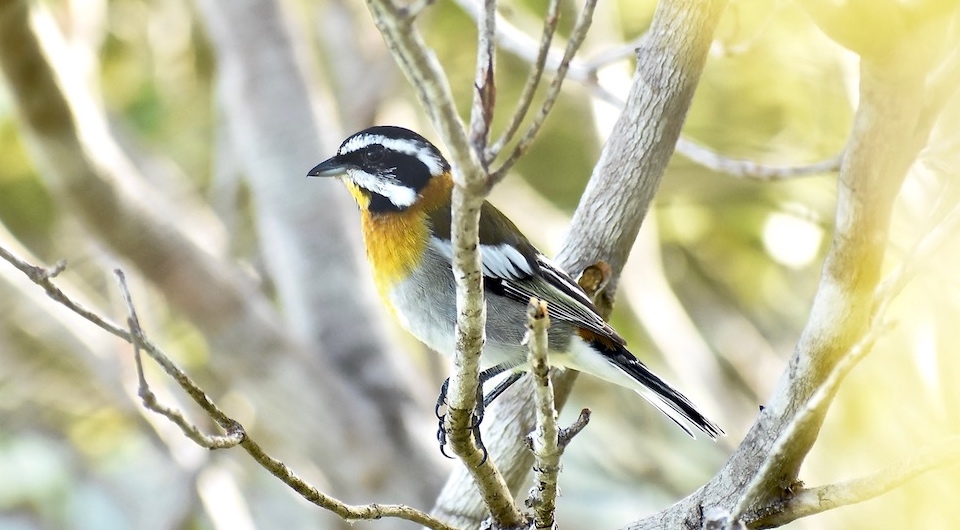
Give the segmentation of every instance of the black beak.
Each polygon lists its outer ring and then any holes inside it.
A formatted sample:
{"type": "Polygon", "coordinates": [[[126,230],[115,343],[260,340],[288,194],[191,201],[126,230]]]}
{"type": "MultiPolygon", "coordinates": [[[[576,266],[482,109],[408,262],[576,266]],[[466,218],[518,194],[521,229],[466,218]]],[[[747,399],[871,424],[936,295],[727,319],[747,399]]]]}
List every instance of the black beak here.
{"type": "Polygon", "coordinates": [[[336,156],[322,162],[307,173],[307,177],[334,177],[344,175],[351,166],[352,165],[341,162],[336,156]]]}

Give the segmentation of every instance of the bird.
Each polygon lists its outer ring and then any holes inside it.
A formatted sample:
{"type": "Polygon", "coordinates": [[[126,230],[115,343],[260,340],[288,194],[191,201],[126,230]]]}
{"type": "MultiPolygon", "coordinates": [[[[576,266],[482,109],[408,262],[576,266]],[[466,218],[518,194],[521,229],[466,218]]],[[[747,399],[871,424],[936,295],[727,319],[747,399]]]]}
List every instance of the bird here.
{"type": "MultiPolygon", "coordinates": [[[[365,250],[378,294],[403,328],[434,351],[452,355],[455,349],[456,294],[451,237],[451,198],[454,185],[450,165],[438,148],[420,134],[400,126],[378,125],[356,132],[343,141],[335,155],[312,168],[307,177],[335,177],[342,181],[359,207],[365,250]]],[[[528,369],[525,341],[527,306],[532,296],[546,301],[551,320],[548,334],[550,365],[589,374],[635,391],[694,438],[692,426],[714,440],[725,433],[685,396],[652,371],[626,348],[625,340],[600,316],[596,307],[574,279],[533,246],[510,219],[486,200],[480,208],[479,249],[487,314],[484,345],[481,357],[481,383],[504,371],[511,374],[477,404],[480,411],[528,369]]],[[[443,418],[439,413],[447,387],[445,382],[436,410],[442,426],[438,434],[443,450],[443,418]]]]}

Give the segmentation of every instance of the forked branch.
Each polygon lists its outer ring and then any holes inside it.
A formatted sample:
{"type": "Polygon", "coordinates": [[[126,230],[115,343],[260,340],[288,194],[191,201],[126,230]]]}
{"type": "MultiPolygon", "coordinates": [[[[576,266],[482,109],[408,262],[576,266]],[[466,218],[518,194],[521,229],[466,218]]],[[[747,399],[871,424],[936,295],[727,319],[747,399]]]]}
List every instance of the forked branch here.
{"type": "Polygon", "coordinates": [[[120,270],[115,271],[127,308],[129,330],[124,329],[81,305],[55,285],[52,280],[65,266],[62,262],[51,270],[25,262],[0,245],[0,257],[10,263],[51,296],[55,301],[104,330],[132,344],[138,373],[139,393],[147,408],[167,418],[179,427],[185,435],[202,447],[213,449],[229,448],[239,445],[259,464],[308,501],[347,520],[373,520],[387,517],[403,519],[436,530],[456,530],[455,528],[421,511],[405,505],[370,504],[366,505],[349,505],[323,493],[300,478],[285,464],[266,453],[246,432],[241,424],[222,411],[191,378],[158,347],[147,338],[140,327],[135,308],[123,274],[120,270]],[[223,430],[223,434],[208,435],[186,418],[182,411],[159,402],[151,390],[143,374],[141,352],[146,352],[191,398],[223,430]]]}

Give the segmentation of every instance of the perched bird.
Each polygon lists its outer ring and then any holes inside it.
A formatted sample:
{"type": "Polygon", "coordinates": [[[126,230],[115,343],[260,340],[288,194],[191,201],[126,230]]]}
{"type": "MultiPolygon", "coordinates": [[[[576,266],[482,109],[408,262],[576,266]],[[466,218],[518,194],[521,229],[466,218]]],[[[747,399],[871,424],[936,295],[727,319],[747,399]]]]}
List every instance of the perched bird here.
{"type": "MultiPolygon", "coordinates": [[[[435,351],[451,355],[455,348],[455,282],[452,270],[451,217],[452,168],[435,146],[414,131],[394,126],[377,126],[355,133],[343,142],[336,155],[311,169],[307,176],[340,178],[359,206],[366,252],[380,296],[405,329],[435,351]]],[[[647,368],[625,346],[625,341],[601,318],[592,302],[573,279],[536,249],[505,215],[485,201],[481,209],[479,234],[484,293],[487,306],[486,341],[481,358],[484,378],[509,370],[513,374],[484,400],[488,402],[524,372],[527,356],[524,340],[527,304],[532,296],[547,301],[551,319],[548,335],[550,364],[587,373],[636,391],[692,436],[688,423],[714,439],[724,432],[700,412],[687,398],[647,368]]]]}

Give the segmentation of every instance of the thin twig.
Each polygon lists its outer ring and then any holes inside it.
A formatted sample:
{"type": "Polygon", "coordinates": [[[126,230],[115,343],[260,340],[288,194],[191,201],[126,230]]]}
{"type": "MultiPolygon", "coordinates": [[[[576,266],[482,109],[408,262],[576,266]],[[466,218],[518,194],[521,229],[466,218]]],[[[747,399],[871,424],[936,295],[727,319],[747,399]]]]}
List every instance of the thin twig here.
{"type": "Polygon", "coordinates": [[[591,415],[591,409],[583,408],[575,421],[570,426],[559,431],[558,440],[558,447],[562,452],[577,434],[578,435],[589,423],[591,415]]]}
{"type": "Polygon", "coordinates": [[[548,357],[548,338],[547,333],[550,323],[546,301],[531,298],[527,313],[527,322],[528,360],[534,381],[537,428],[531,435],[531,444],[535,458],[534,473],[534,485],[531,489],[526,505],[534,509],[534,529],[552,529],[555,523],[555,518],[558,476],[560,471],[560,458],[562,451],[559,445],[559,431],[548,357]]]}
{"type": "Polygon", "coordinates": [[[51,280],[66,268],[66,261],[62,260],[52,268],[45,268],[30,264],[20,259],[0,245],[0,256],[26,275],[32,282],[43,288],[47,295],[54,300],[109,333],[129,342],[130,337],[126,330],[92,312],[79,303],[73,300],[60,290],[51,280]]]}
{"type": "Polygon", "coordinates": [[[536,56],[521,93],[515,110],[508,125],[499,137],[485,153],[484,158],[488,164],[496,158],[505,145],[511,141],[521,125],[529,110],[542,77],[553,37],[558,26],[560,17],[560,0],[551,0],[546,13],[542,34],[536,56]]]}
{"type": "MultiPolygon", "coordinates": [[[[532,64],[536,61],[539,46],[536,41],[514,25],[508,20],[497,14],[496,23],[497,27],[496,40],[499,48],[511,54],[532,64]]],[[[568,76],[579,80],[589,78],[592,72],[584,66],[583,61],[574,58],[570,64],[568,76]]],[[[478,23],[482,12],[479,8],[479,4],[473,0],[455,0],[461,9],[478,23]]],[[[549,49],[544,69],[552,72],[557,70],[562,60],[562,55],[557,49],[549,49]]]]}
{"type": "MultiPolygon", "coordinates": [[[[0,245],[0,256],[26,275],[30,280],[43,289],[57,302],[98,327],[132,344],[138,357],[141,350],[147,352],[210,417],[225,430],[225,435],[212,436],[203,434],[196,426],[190,424],[179,411],[161,405],[155,408],[145,402],[146,407],[165,416],[178,425],[190,439],[202,446],[213,449],[236,445],[239,438],[239,444],[254,460],[311,503],[328,510],[347,520],[371,520],[389,517],[403,519],[436,530],[456,530],[455,528],[432,516],[409,506],[373,504],[363,505],[349,505],[324,494],[301,479],[283,463],[266,454],[254,440],[246,434],[240,423],[226,415],[206,396],[205,392],[160,349],[146,338],[140,328],[134,307],[121,271],[115,271],[128,309],[130,332],[126,331],[82,306],[52,283],[51,279],[66,266],[62,262],[52,269],[47,269],[27,263],[0,245]]],[[[138,376],[141,386],[141,397],[144,393],[151,394],[149,387],[142,391],[146,384],[141,365],[138,369],[138,376]]]]}
{"type": "Polygon", "coordinates": [[[676,147],[677,152],[697,164],[718,173],[723,173],[734,177],[764,181],[773,181],[834,172],[838,171],[843,157],[842,153],[821,161],[806,165],[788,166],[778,166],[763,164],[751,160],[726,157],[717,152],[688,139],[681,137],[678,141],[676,147]]]}
{"type": "Polygon", "coordinates": [[[598,0],[586,0],[572,31],[565,50],[563,58],[549,87],[544,102],[539,111],[507,159],[497,170],[491,172],[490,177],[491,183],[495,183],[502,179],[519,158],[527,151],[553,107],[573,58],[580,47],[592,22],[592,19],[598,0]]]}
{"type": "Polygon", "coordinates": [[[124,274],[121,269],[115,269],[115,273],[127,310],[130,341],[133,345],[135,363],[138,379],[138,394],[147,409],[162,415],[178,426],[187,437],[202,447],[209,449],[221,449],[235,447],[244,439],[245,433],[243,428],[214,405],[183,371],[145,339],[124,274]],[[214,418],[226,434],[222,435],[209,435],[202,432],[198,427],[187,420],[181,411],[163,404],[157,398],[150,388],[144,373],[141,352],[141,347],[147,350],[152,358],[164,360],[161,364],[170,376],[179,381],[184,381],[180,386],[187,390],[184,383],[189,387],[188,394],[203,393],[203,402],[213,409],[207,412],[214,418]]]}
{"type": "Polygon", "coordinates": [[[766,508],[757,514],[746,514],[745,518],[750,526],[767,528],[778,527],[798,519],[839,507],[858,503],[880,496],[904,484],[909,481],[933,470],[960,463],[960,437],[952,436],[941,440],[922,450],[918,454],[872,474],[859,478],[835,484],[801,489],[783,503],[766,508]]]}
{"type": "MultiPolygon", "coordinates": [[[[496,93],[496,88],[494,76],[495,52],[495,38],[496,0],[483,0],[484,16],[478,21],[478,42],[474,88],[469,129],[471,143],[476,153],[484,153],[489,139],[490,128],[493,117],[496,93]]],[[[486,156],[480,158],[486,165],[486,156]]]]}
{"type": "Polygon", "coordinates": [[[610,64],[629,58],[636,58],[637,50],[643,46],[646,39],[648,38],[646,32],[630,41],[601,51],[589,58],[583,61],[583,66],[595,76],[598,70],[610,64]]]}
{"type": "Polygon", "coordinates": [[[807,433],[824,409],[830,405],[833,397],[845,377],[853,367],[869,353],[880,335],[889,330],[890,326],[882,317],[886,315],[878,315],[868,330],[845,355],[818,389],[797,413],[778,438],[730,513],[730,520],[739,520],[754,501],[773,475],[778,472],[780,460],[792,449],[794,441],[807,433]]]}

